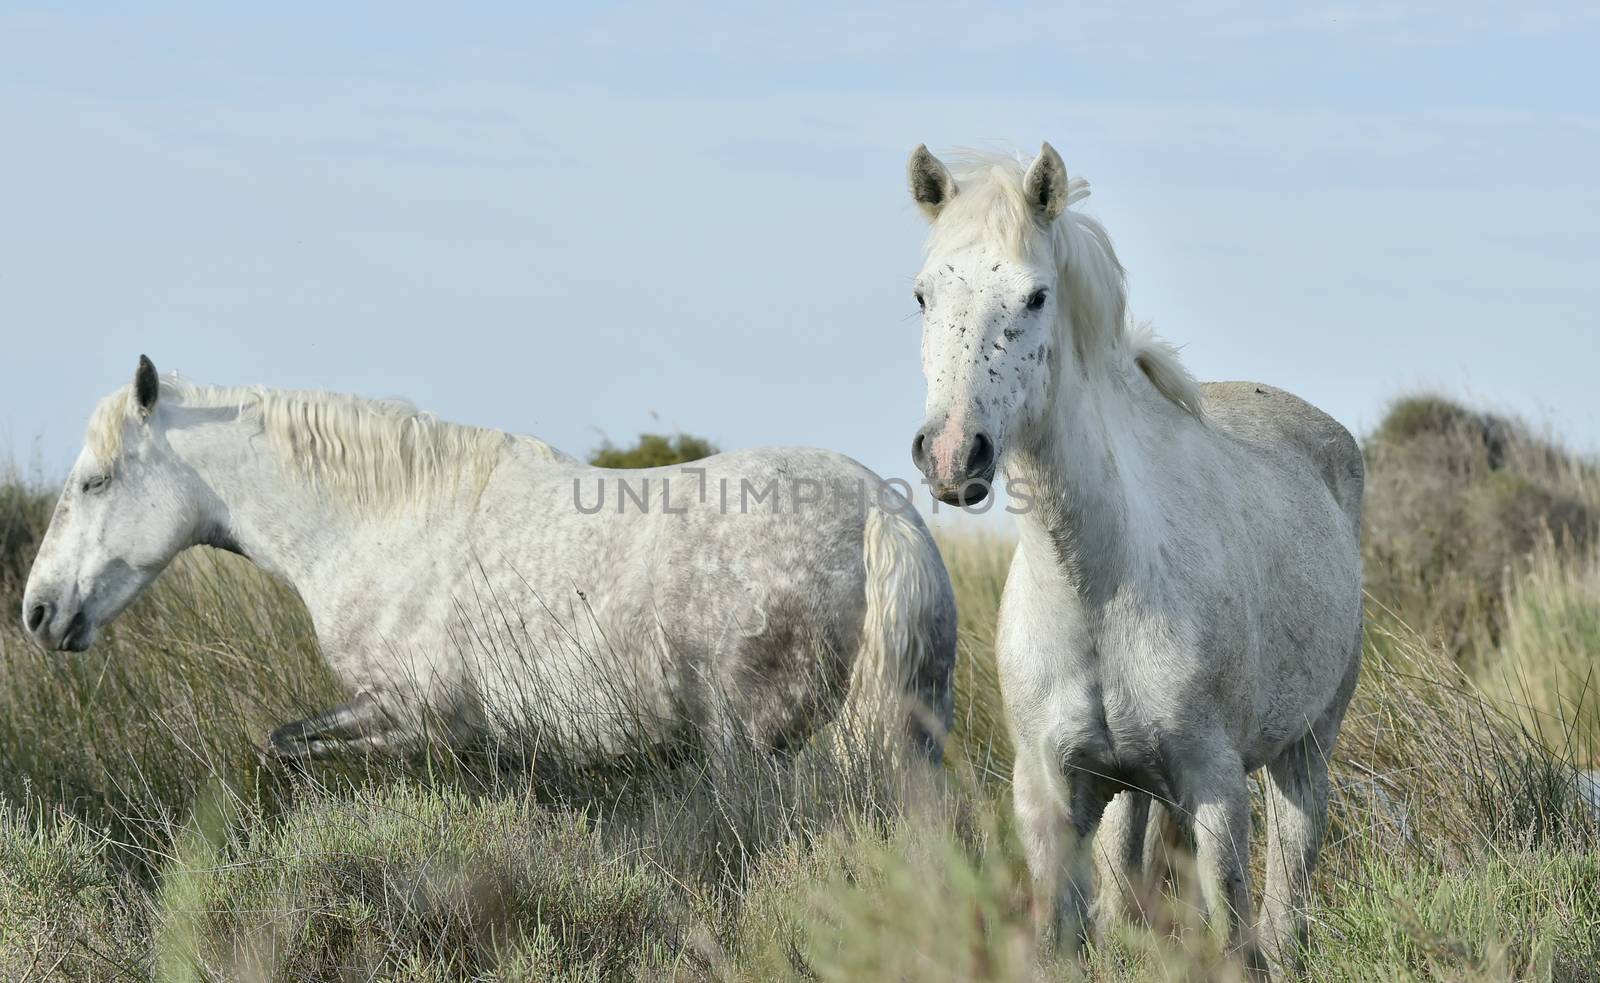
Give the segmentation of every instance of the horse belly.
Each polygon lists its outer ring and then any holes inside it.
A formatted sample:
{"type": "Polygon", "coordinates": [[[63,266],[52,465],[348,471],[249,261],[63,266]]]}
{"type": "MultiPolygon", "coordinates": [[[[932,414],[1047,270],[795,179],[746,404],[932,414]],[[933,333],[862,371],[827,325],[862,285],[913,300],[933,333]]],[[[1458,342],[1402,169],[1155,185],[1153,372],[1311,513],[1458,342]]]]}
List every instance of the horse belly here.
{"type": "Polygon", "coordinates": [[[540,747],[582,758],[623,754],[665,741],[673,724],[661,672],[664,646],[660,631],[646,616],[626,616],[639,607],[614,594],[598,596],[592,586],[577,587],[548,578],[530,578],[498,557],[448,578],[438,572],[429,591],[417,591],[390,607],[391,615],[410,625],[404,669],[419,698],[464,730],[536,742],[540,747]]]}
{"type": "Polygon", "coordinates": [[[561,650],[543,652],[537,661],[512,666],[505,672],[496,667],[479,667],[474,692],[485,713],[487,728],[496,733],[521,735],[575,758],[619,756],[672,742],[676,723],[661,677],[636,658],[623,658],[614,665],[600,665],[597,653],[581,650],[561,650]]]}
{"type": "Polygon", "coordinates": [[[1341,695],[1352,663],[1359,658],[1362,607],[1359,547],[1330,512],[1328,529],[1312,528],[1289,549],[1274,575],[1266,580],[1266,609],[1261,620],[1261,681],[1256,694],[1260,726],[1259,741],[1267,757],[1303,735],[1341,695]]]}

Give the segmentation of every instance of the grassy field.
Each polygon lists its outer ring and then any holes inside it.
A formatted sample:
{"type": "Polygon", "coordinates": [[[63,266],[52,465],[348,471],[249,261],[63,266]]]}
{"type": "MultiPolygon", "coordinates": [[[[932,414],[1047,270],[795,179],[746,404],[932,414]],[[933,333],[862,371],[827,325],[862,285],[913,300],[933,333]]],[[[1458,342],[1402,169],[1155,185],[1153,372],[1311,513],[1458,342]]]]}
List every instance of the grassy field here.
{"type": "MultiPolygon", "coordinates": [[[[1008,827],[1009,752],[991,653],[995,615],[1011,545],[976,533],[943,541],[963,618],[957,720],[946,770],[936,782],[906,780],[873,754],[836,754],[821,740],[788,770],[755,756],[716,776],[691,763],[533,777],[470,749],[433,749],[417,761],[355,760],[297,775],[262,765],[256,750],[270,727],[337,701],[298,598],[236,558],[200,550],[186,556],[85,655],[38,653],[8,613],[0,630],[0,974],[5,980],[455,980],[634,979],[1015,980],[1035,978],[1215,980],[1234,978],[1182,886],[1148,900],[1149,919],[1095,945],[1083,964],[1050,962],[1034,950],[1024,871],[1008,827]]],[[[1337,753],[1333,828],[1323,858],[1308,962],[1315,980],[1600,980],[1600,832],[1579,788],[1578,769],[1600,765],[1600,703],[1592,676],[1600,646],[1599,482],[1595,467],[1518,424],[1432,398],[1400,401],[1370,439],[1367,666],[1337,753]]],[[[30,554],[48,516],[49,496],[17,480],[0,486],[0,600],[15,613],[30,554]]]]}

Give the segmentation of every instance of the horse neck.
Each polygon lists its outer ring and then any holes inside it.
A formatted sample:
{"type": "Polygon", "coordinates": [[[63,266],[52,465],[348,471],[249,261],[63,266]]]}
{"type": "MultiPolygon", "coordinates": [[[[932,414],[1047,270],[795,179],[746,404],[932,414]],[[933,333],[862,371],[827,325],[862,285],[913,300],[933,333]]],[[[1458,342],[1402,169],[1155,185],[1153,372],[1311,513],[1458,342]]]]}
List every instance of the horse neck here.
{"type": "Polygon", "coordinates": [[[288,473],[264,440],[254,439],[235,419],[174,432],[173,445],[197,473],[209,492],[203,509],[202,536],[209,534],[220,539],[211,543],[237,551],[265,570],[289,581],[305,596],[315,583],[348,562],[348,551],[340,547],[357,532],[357,522],[301,480],[288,473]]]}
{"type": "Polygon", "coordinates": [[[1173,422],[1176,408],[1128,376],[1138,369],[1122,365],[1117,351],[1107,364],[1088,374],[1076,371],[1074,362],[1067,362],[1055,387],[1058,395],[1043,424],[1024,434],[1008,456],[1007,479],[1024,482],[1033,505],[1017,517],[1021,554],[1037,576],[1047,582],[1062,582],[1090,603],[1102,602],[1158,548],[1162,529],[1159,486],[1152,466],[1182,426],[1173,422]]]}

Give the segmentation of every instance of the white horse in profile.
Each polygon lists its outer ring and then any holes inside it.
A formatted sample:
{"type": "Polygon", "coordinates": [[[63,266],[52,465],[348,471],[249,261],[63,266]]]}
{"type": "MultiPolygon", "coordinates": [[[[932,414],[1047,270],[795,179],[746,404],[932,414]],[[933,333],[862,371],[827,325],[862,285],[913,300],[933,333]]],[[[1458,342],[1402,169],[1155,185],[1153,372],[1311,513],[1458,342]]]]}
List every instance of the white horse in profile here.
{"type": "Polygon", "coordinates": [[[1256,938],[1247,873],[1250,815],[1247,774],[1264,766],[1268,773],[1269,851],[1264,905],[1270,955],[1292,965],[1304,940],[1308,884],[1326,825],[1329,757],[1359,674],[1362,632],[1360,530],[1364,469],[1358,445],[1336,421],[1286,392],[1253,383],[1196,384],[1167,345],[1126,323],[1124,277],[1103,227],[1067,206],[1088,193],[1047,143],[1031,164],[993,155],[966,155],[953,172],[921,146],[908,163],[911,193],[932,224],[914,294],[924,312],[923,367],[928,389],[925,422],[913,445],[915,460],[941,500],[981,502],[998,467],[1008,482],[1023,483],[1031,508],[1018,518],[1019,544],[1004,591],[997,645],[998,666],[1016,749],[1014,784],[1016,815],[1041,903],[1044,933],[1078,944],[1092,908],[1091,838],[1098,836],[1102,917],[1127,905],[1146,865],[1147,815],[1165,812],[1192,839],[1210,915],[1256,971],[1266,968],[1256,938]]]}
{"type": "Polygon", "coordinates": [[[917,747],[937,760],[950,719],[956,619],[950,583],[934,542],[909,503],[870,471],[843,456],[814,449],[762,449],[717,455],[681,468],[614,471],[586,467],[532,438],[436,421],[404,404],[322,393],[205,387],[162,378],[142,356],[134,381],[100,403],[29,576],[23,607],[24,627],[46,648],[82,651],[182,550],[202,543],[236,552],[295,586],[310,612],[323,654],[354,699],[272,733],[268,748],[287,758],[314,758],[342,748],[406,749],[438,723],[452,738],[535,725],[543,742],[589,758],[698,739],[716,754],[738,739],[776,750],[793,748],[842,709],[905,729],[917,747]]]}

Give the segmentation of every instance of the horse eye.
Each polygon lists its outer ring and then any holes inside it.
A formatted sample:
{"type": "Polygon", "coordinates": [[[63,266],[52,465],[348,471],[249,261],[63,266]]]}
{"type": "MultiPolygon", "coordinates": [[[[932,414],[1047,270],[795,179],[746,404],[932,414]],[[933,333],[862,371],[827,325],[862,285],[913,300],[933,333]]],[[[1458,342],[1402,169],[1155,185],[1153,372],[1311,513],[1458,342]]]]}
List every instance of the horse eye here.
{"type": "Polygon", "coordinates": [[[106,475],[97,475],[85,481],[82,486],[82,493],[89,494],[100,490],[108,483],[109,479],[106,475]]]}
{"type": "Polygon", "coordinates": [[[921,291],[917,291],[913,294],[921,310],[925,310],[926,308],[925,297],[921,291]]]}
{"type": "Polygon", "coordinates": [[[1046,300],[1047,292],[1043,289],[1037,290],[1027,298],[1026,305],[1028,310],[1037,311],[1043,308],[1046,300]]]}

